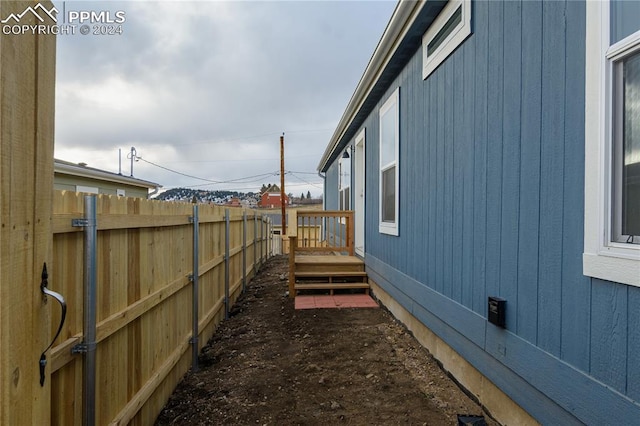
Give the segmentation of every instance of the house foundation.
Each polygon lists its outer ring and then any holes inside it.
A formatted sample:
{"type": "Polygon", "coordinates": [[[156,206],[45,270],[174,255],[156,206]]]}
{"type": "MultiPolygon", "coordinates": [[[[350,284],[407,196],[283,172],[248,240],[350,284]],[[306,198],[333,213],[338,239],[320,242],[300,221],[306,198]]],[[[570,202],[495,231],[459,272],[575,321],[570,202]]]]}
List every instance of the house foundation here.
{"type": "Polygon", "coordinates": [[[388,310],[412,332],[417,341],[429,351],[441,364],[446,371],[468,392],[472,394],[489,414],[502,425],[534,426],[540,424],[489,380],[434,333],[398,303],[375,282],[369,278],[369,283],[373,294],[388,310]]]}

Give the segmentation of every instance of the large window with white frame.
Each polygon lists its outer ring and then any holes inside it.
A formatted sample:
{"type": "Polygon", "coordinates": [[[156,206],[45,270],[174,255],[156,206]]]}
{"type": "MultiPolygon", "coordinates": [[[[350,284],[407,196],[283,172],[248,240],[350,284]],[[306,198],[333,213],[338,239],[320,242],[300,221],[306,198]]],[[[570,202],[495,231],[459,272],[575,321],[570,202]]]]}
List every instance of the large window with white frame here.
{"type": "Polygon", "coordinates": [[[399,107],[399,88],[397,88],[382,106],[379,111],[379,134],[380,170],[379,183],[380,189],[379,232],[392,235],[399,235],[398,219],[399,201],[399,144],[400,140],[399,127],[400,112],[399,107]]]}
{"type": "Polygon", "coordinates": [[[585,275],[607,280],[640,286],[640,2],[587,2],[586,60],[585,77],[586,84],[585,113],[585,234],[583,268],[585,275]]]}
{"type": "Polygon", "coordinates": [[[351,210],[351,197],[350,193],[351,183],[351,159],[347,150],[340,159],[338,163],[339,173],[339,210],[351,210]]]}
{"type": "Polygon", "coordinates": [[[446,5],[436,18],[427,31],[423,36],[422,44],[423,62],[423,79],[426,79],[471,33],[471,0],[449,0],[446,5]]]}
{"type": "Polygon", "coordinates": [[[612,152],[613,189],[612,206],[612,240],[621,243],[640,244],[640,37],[631,53],[623,53],[612,62],[612,152]]]}

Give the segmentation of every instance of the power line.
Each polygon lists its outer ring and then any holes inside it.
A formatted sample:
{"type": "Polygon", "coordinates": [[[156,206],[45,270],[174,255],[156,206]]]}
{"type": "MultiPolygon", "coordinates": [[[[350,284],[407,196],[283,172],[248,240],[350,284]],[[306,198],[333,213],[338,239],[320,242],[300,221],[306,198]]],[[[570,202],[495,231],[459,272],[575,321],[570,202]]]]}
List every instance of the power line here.
{"type": "Polygon", "coordinates": [[[298,176],[293,172],[287,172],[287,173],[301,181],[306,183],[307,184],[315,187],[319,189],[322,189],[322,187],[316,184],[310,182],[298,176]]]}
{"type": "MultiPolygon", "coordinates": [[[[143,157],[135,156],[136,159],[169,172],[194,179],[203,181],[207,184],[188,185],[176,186],[167,188],[178,188],[183,187],[187,188],[207,186],[214,184],[219,184],[240,183],[245,184],[262,182],[263,178],[280,175],[278,172],[265,173],[222,181],[213,180],[196,176],[181,172],[142,158],[143,157]],[[257,179],[252,181],[248,179],[257,179]]],[[[288,184],[288,186],[296,187],[301,186],[310,185],[321,190],[323,188],[319,184],[313,183],[297,175],[298,174],[314,174],[309,172],[301,172],[285,171],[285,175],[290,175],[303,182],[302,184],[288,184]]],[[[225,189],[228,190],[251,189],[255,187],[245,187],[239,188],[225,189]]]]}
{"type": "Polygon", "coordinates": [[[317,172],[309,172],[291,171],[287,171],[286,173],[300,174],[304,174],[315,175],[317,176],[317,172]]]}
{"type": "MultiPolygon", "coordinates": [[[[234,183],[238,183],[249,179],[261,177],[273,176],[278,174],[277,172],[267,173],[239,178],[223,181],[218,181],[195,176],[171,169],[153,162],[146,160],[141,157],[136,157],[137,159],[154,166],[173,173],[194,179],[200,180],[214,184],[234,183]]],[[[248,183],[247,181],[242,183],[248,183]]]]}

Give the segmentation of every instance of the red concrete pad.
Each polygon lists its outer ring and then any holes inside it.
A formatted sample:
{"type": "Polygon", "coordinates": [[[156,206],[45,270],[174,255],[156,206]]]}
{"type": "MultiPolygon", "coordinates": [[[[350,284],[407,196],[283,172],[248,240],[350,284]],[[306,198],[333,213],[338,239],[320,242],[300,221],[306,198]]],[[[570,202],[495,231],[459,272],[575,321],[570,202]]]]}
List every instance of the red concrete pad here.
{"type": "Polygon", "coordinates": [[[314,296],[314,301],[316,309],[317,308],[335,308],[336,304],[334,298],[331,296],[314,296]]]}
{"type": "Polygon", "coordinates": [[[364,294],[359,294],[355,295],[342,295],[334,296],[334,299],[338,307],[347,308],[377,308],[378,304],[368,295],[364,294]]]}
{"type": "Polygon", "coordinates": [[[311,309],[315,308],[315,303],[313,297],[314,296],[297,296],[295,299],[295,309],[311,309]]]}
{"type": "Polygon", "coordinates": [[[368,295],[364,294],[358,294],[356,295],[321,295],[296,296],[295,301],[295,309],[301,310],[302,309],[342,308],[376,308],[380,306],[368,295]]]}

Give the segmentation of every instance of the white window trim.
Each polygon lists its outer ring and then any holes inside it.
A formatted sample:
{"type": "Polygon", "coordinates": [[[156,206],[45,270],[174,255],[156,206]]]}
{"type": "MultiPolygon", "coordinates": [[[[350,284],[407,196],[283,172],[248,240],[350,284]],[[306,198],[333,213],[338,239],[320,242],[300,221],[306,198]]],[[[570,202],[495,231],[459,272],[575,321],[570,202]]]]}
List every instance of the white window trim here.
{"type": "Polygon", "coordinates": [[[471,33],[471,0],[450,0],[440,13],[423,36],[422,42],[423,62],[423,79],[425,79],[443,62],[448,58],[453,52],[471,33]],[[427,55],[427,49],[428,45],[431,41],[439,32],[458,8],[462,4],[462,15],[460,24],[454,29],[440,45],[432,55],[427,55]]]}
{"type": "Polygon", "coordinates": [[[385,102],[380,108],[379,113],[379,150],[380,154],[379,165],[379,232],[390,235],[397,236],[399,235],[399,168],[399,151],[400,137],[399,133],[400,121],[399,86],[385,102]],[[382,134],[381,130],[382,124],[382,118],[385,113],[395,105],[396,106],[395,145],[395,161],[382,165],[382,134]],[[385,170],[395,165],[395,222],[383,222],[382,218],[383,198],[382,194],[383,186],[382,178],[383,166],[385,170]]]}
{"type": "Polygon", "coordinates": [[[611,213],[612,209],[611,190],[612,169],[611,160],[611,118],[612,98],[610,89],[612,78],[613,60],[628,52],[630,48],[639,48],[640,33],[636,33],[610,47],[610,5],[608,1],[586,2],[585,114],[585,203],[583,273],[588,276],[640,287],[640,246],[636,245],[611,242],[611,213]]]}

